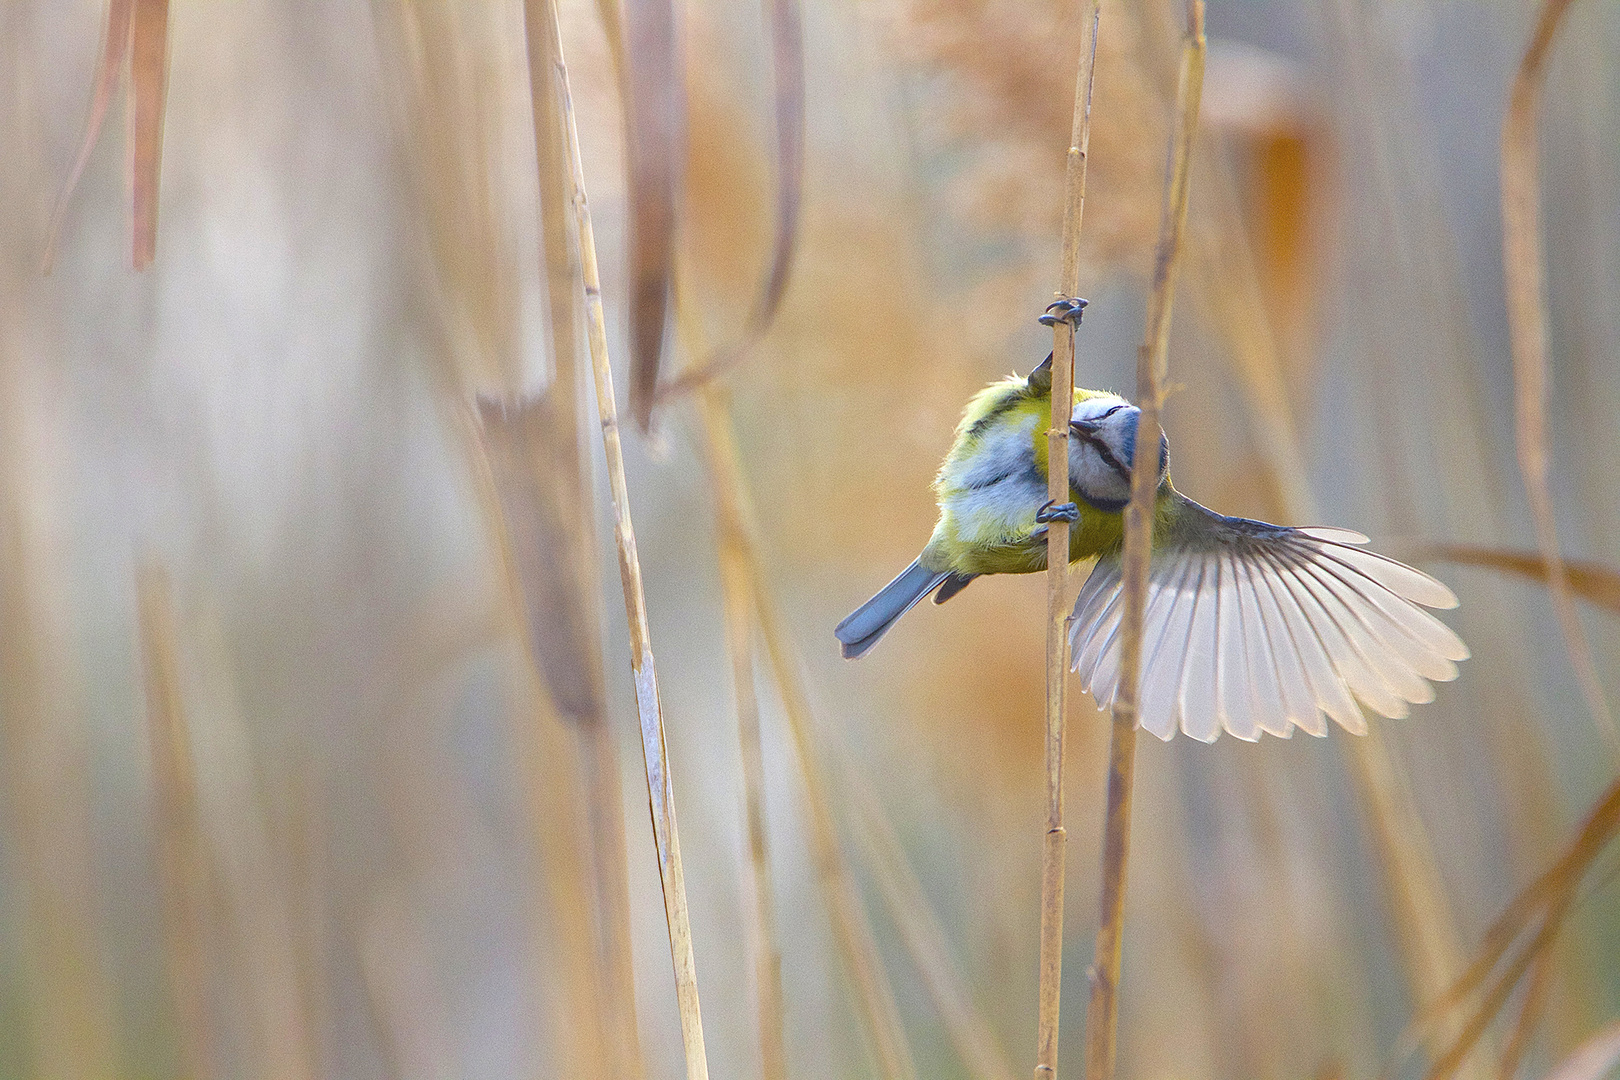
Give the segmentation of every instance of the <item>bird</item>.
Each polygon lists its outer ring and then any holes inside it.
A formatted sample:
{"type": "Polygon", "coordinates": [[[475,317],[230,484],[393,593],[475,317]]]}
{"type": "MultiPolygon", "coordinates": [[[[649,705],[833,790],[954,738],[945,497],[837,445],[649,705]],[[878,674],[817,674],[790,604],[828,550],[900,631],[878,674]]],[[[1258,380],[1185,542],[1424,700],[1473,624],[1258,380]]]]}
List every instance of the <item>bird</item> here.
{"type": "MultiPolygon", "coordinates": [[[[1161,429],[1152,555],[1144,617],[1138,726],[1167,741],[1179,732],[1211,743],[1224,731],[1246,742],[1299,730],[1325,737],[1329,718],[1351,734],[1366,734],[1366,720],[1358,702],[1386,718],[1406,717],[1409,705],[1434,700],[1433,682],[1454,680],[1470,651],[1457,634],[1424,608],[1456,608],[1458,599],[1446,585],[1421,571],[1367,549],[1368,537],[1345,528],[1284,526],[1216,513],[1181,493],[1170,480],[1168,439],[1161,429]]],[[[929,595],[942,605],[980,576],[1044,571],[1048,524],[1070,521],[1070,561],[1096,560],[1076,599],[1070,624],[1071,666],[1101,709],[1112,711],[1118,700],[1121,650],[1123,511],[1128,503],[1141,411],[1119,394],[1075,388],[1069,440],[1071,502],[1057,504],[1046,497],[1051,378],[1051,356],[1029,375],[997,380],[970,400],[934,484],[940,514],[934,532],[915,561],[835,628],[844,658],[861,658],[912,608],[929,595]]]]}

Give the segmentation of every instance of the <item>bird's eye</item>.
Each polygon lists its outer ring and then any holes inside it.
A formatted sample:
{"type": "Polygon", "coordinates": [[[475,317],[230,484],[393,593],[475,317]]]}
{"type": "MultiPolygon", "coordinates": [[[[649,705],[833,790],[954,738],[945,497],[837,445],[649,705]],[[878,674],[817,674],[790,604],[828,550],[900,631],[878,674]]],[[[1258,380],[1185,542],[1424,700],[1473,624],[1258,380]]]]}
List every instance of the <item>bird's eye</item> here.
{"type": "Polygon", "coordinates": [[[1095,420],[1099,422],[1126,407],[1124,404],[1119,404],[1108,409],[1095,420]]]}

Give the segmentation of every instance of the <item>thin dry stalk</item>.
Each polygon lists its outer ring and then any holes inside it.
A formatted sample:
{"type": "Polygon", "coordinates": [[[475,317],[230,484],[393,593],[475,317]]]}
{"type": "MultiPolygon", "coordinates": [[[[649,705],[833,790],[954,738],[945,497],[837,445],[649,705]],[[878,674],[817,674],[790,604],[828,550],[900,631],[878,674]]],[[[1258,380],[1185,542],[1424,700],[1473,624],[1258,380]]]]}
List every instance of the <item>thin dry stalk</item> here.
{"type": "Polygon", "coordinates": [[[174,623],[167,575],[156,563],[145,563],[137,573],[139,632],[152,763],[157,842],[167,965],[180,1046],[182,1076],[196,1080],[214,1076],[208,1018],[208,968],[204,948],[208,880],[200,827],[191,734],[182,705],[174,623]]]}
{"type": "Polygon", "coordinates": [[[1612,784],[1589,812],[1577,834],[1556,861],[1514,899],[1483,936],[1479,952],[1461,977],[1418,1016],[1398,1041],[1386,1075],[1478,993],[1482,1001],[1456,1029],[1457,1033],[1438,1059],[1430,1077],[1449,1076],[1466,1057],[1528,967],[1550,947],[1570,910],[1584,875],[1620,829],[1620,780],[1612,784]],[[1516,953],[1513,948],[1522,941],[1526,942],[1516,953]]]}
{"type": "MultiPolygon", "coordinates": [[[[572,720],[583,751],[583,776],[591,838],[598,969],[610,1075],[636,1080],[645,1074],[636,1015],[624,814],[618,750],[606,712],[604,662],[601,646],[601,598],[593,501],[580,439],[584,418],[580,384],[581,371],[579,282],[582,274],[570,213],[570,173],[563,116],[556,88],[547,5],[540,0],[526,0],[525,16],[545,264],[543,273],[556,378],[547,395],[545,460],[535,463],[535,480],[548,482],[557,512],[547,547],[559,552],[563,571],[558,576],[572,649],[548,651],[557,661],[546,673],[548,684],[575,683],[582,693],[558,705],[565,718],[572,720]]],[[[609,35],[616,58],[622,46],[617,32],[609,35]]],[[[535,625],[532,632],[551,633],[535,625]]]]}
{"type": "MultiPolygon", "coordinates": [[[[725,645],[731,669],[736,706],[743,786],[744,825],[750,871],[745,888],[747,905],[752,917],[746,937],[763,1080],[782,1080],[787,1076],[780,950],[777,941],[773,883],[769,860],[759,706],[755,680],[753,583],[746,530],[737,484],[721,483],[721,476],[738,479],[726,463],[738,461],[730,424],[728,394],[718,383],[703,385],[698,400],[706,463],[713,482],[725,645]]],[[[702,328],[679,286],[674,300],[677,331],[688,355],[702,355],[702,328]]]]}
{"type": "Polygon", "coordinates": [[[132,204],[132,264],[136,270],[144,270],[155,257],[159,185],[168,71],[168,0],[109,0],[100,57],[92,90],[91,106],[77,155],[55,205],[42,258],[42,273],[49,275],[67,207],[100,136],[125,56],[130,60],[128,167],[132,204]]]}
{"type": "MultiPolygon", "coordinates": [[[[1205,203],[1213,207],[1214,226],[1190,236],[1191,286],[1199,303],[1228,344],[1238,381],[1257,420],[1253,427],[1256,445],[1276,486],[1285,520],[1311,522],[1322,518],[1307,475],[1285,381],[1283,357],[1269,319],[1257,267],[1236,201],[1232,179],[1216,158],[1206,154],[1195,169],[1205,203]]],[[[1415,999],[1427,1002],[1445,990],[1465,961],[1454,918],[1443,887],[1428,830],[1416,808],[1404,771],[1381,732],[1375,727],[1364,736],[1341,744],[1351,776],[1360,791],[1386,880],[1388,900],[1399,937],[1405,973],[1415,999]]]]}
{"type": "Polygon", "coordinates": [[[129,169],[132,187],[132,259],[135,270],[143,270],[154,260],[158,217],[159,182],[168,72],[168,0],[134,0],[130,47],[130,111],[131,121],[129,169]]]}
{"type": "Polygon", "coordinates": [[[945,935],[909,862],[902,846],[872,792],[855,779],[850,768],[841,769],[851,809],[851,826],[874,880],[956,1052],[975,1080],[1012,1080],[1013,1068],[983,1015],[973,1005],[970,992],[952,960],[945,935]]]}
{"type": "MultiPolygon", "coordinates": [[[[839,845],[828,786],[815,742],[814,724],[807,696],[799,680],[794,652],[782,627],[758,554],[757,532],[730,423],[728,400],[710,385],[701,396],[700,418],[705,428],[705,458],[716,494],[717,511],[724,516],[720,534],[734,545],[731,551],[747,574],[749,595],[774,680],[781,696],[805,790],[812,855],[838,947],[855,991],[856,1004],[881,1076],[888,1080],[915,1080],[915,1067],[893,992],[877,952],[875,941],[839,845]]],[[[683,327],[689,321],[681,312],[683,327]]]]}
{"type": "MultiPolygon", "coordinates": [[[[1422,549],[1425,557],[1490,569],[1519,576],[1544,584],[1548,581],[1548,566],[1541,554],[1463,544],[1434,544],[1422,549]]],[[[1596,561],[1563,559],[1567,586],[1576,596],[1615,615],[1620,615],[1620,571],[1596,561]]]]}
{"type": "Polygon", "coordinates": [[[1515,430],[1517,454],[1547,575],[1547,583],[1574,671],[1597,728],[1615,753],[1620,753],[1620,731],[1609,708],[1592,657],[1590,645],[1576,611],[1560,549],[1549,483],[1547,318],[1541,226],[1538,123],[1540,98],[1553,38],[1572,0],[1545,0],[1513,85],[1501,135],[1501,184],[1505,294],[1515,381],[1515,430]]]}
{"type": "MultiPolygon", "coordinates": [[[[1124,522],[1122,652],[1119,697],[1113,712],[1103,852],[1101,910],[1087,1020],[1087,1076],[1092,1080],[1113,1080],[1116,1054],[1118,994],[1141,663],[1141,648],[1159,468],[1158,439],[1141,439],[1132,477],[1132,491],[1124,522]]],[[[1162,221],[1144,340],[1138,351],[1137,392],[1140,431],[1157,432],[1164,397],[1169,331],[1177,266],[1183,244],[1190,184],[1190,165],[1202,88],[1205,53],[1203,0],[1193,0],[1188,9],[1188,27],[1182,50],[1178,88],[1178,108],[1172,133],[1162,221]]]]}
{"type": "Polygon", "coordinates": [[[786,632],[772,596],[766,588],[758,558],[752,559],[760,632],[789,724],[806,790],[812,854],[831,915],[834,934],[855,986],[857,1001],[883,1080],[915,1080],[916,1070],[892,988],[880,961],[870,926],[839,847],[825,771],[818,752],[812,712],[796,661],[797,653],[786,632]]]}
{"type": "Polygon", "coordinates": [[[671,779],[638,555],[631,517],[607,341],[595,242],[585,188],[578,136],[554,2],[547,4],[548,25],[571,170],[572,198],[581,258],[589,347],[615,520],[614,525],[630,639],[631,655],[654,834],[670,940],[688,1080],[706,1080],[708,1073],[692,942],[671,779]]]}
{"type": "Polygon", "coordinates": [[[1553,956],[1548,952],[1537,956],[1532,964],[1519,1014],[1504,1050],[1497,1071],[1498,1080],[1514,1080],[1532,1039],[1545,1014],[1553,983],[1553,956]]]}
{"type": "MultiPolygon", "coordinates": [[[[1063,780],[1068,664],[1067,606],[1070,523],[1058,519],[1047,526],[1047,568],[1045,746],[1047,820],[1043,838],[1037,1042],[1035,1078],[1056,1076],[1060,1019],[1066,839],[1064,820],[1063,780]]],[[[1066,163],[1066,178],[1058,300],[1074,298],[1079,286],[1079,245],[1086,185],[1100,2],[1093,0],[1088,21],[1090,40],[1082,46],[1076,80],[1071,136],[1066,163]]],[[[1050,424],[1048,432],[1048,496],[1054,503],[1069,503],[1069,424],[1073,408],[1074,366],[1074,323],[1060,319],[1054,323],[1050,424]]]]}
{"type": "MultiPolygon", "coordinates": [[[[753,918],[748,939],[763,1077],[767,1080],[781,1080],[786,1074],[781,963],[777,934],[767,835],[759,706],[755,685],[753,594],[745,543],[732,491],[715,486],[722,602],[727,652],[731,664],[736,703],[743,778],[746,839],[751,873],[748,892],[753,918]]],[[[719,471],[713,461],[734,455],[724,389],[712,383],[699,394],[699,407],[713,475],[719,471]]]]}

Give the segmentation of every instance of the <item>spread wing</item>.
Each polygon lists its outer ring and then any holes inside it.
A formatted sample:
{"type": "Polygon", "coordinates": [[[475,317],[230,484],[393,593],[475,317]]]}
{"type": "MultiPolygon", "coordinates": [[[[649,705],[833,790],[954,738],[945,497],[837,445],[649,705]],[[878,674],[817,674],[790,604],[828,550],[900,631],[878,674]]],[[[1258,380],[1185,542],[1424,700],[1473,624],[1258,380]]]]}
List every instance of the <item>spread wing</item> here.
{"type": "MultiPolygon", "coordinates": [[[[1223,728],[1240,739],[1255,741],[1262,731],[1285,737],[1297,726],[1313,735],[1326,735],[1325,713],[1351,733],[1365,734],[1366,726],[1356,698],[1384,717],[1405,717],[1408,704],[1433,700],[1432,681],[1450,681],[1470,651],[1457,635],[1421,607],[1451,608],[1458,600],[1446,586],[1418,570],[1359,547],[1367,537],[1338,528],[1290,528],[1216,514],[1176,493],[1157,529],[1144,622],[1140,726],[1166,740],[1178,730],[1203,741],[1213,741],[1223,728]]],[[[1112,708],[1118,692],[1123,607],[1120,558],[1117,552],[1101,557],[1077,598],[1070,636],[1073,666],[1100,706],[1112,708]]]]}

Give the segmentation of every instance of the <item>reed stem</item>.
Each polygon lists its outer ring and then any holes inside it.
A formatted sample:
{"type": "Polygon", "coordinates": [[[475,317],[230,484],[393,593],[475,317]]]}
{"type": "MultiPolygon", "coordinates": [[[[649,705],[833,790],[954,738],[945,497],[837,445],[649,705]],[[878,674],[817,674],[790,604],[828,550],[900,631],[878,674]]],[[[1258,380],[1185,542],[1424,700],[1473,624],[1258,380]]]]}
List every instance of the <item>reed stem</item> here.
{"type": "Polygon", "coordinates": [[[1124,527],[1122,653],[1118,698],[1113,707],[1104,833],[1100,920],[1094,956],[1087,1026],[1087,1080],[1112,1080],[1116,1062],[1118,1001],[1141,670],[1141,649],[1159,472],[1159,417],[1164,398],[1169,330],[1177,268],[1184,238],[1190,179],[1190,162],[1201,96],[1205,51],[1203,1],[1191,0],[1180,65],[1177,110],[1171,138],[1163,211],[1143,344],[1139,347],[1137,404],[1140,409],[1139,430],[1149,434],[1139,440],[1124,527]]]}
{"type": "MultiPolygon", "coordinates": [[[[1056,1077],[1060,1020],[1066,840],[1064,821],[1063,777],[1068,663],[1067,607],[1070,601],[1068,583],[1069,524],[1061,519],[1048,524],[1047,565],[1045,748],[1047,812],[1043,838],[1036,1080],[1056,1077]]],[[[1087,23],[1090,38],[1082,47],[1076,81],[1074,109],[1067,163],[1058,300],[1073,298],[1079,287],[1079,241],[1085,197],[1100,0],[1092,0],[1087,23]]],[[[1056,503],[1069,502],[1068,437],[1073,405],[1074,369],[1074,324],[1061,319],[1054,323],[1050,425],[1048,431],[1048,497],[1056,503]]]]}
{"type": "Polygon", "coordinates": [[[614,528],[630,641],[631,656],[654,835],[671,950],[688,1080],[707,1080],[708,1072],[689,916],[671,778],[644,593],[625,476],[621,438],[608,351],[596,247],[584,181],[577,126],[563,55],[555,3],[547,2],[549,33],[563,115],[572,185],[572,199],[581,259],[588,342],[614,515],[614,528]]]}
{"type": "Polygon", "coordinates": [[[1620,753],[1620,731],[1609,708],[1571,592],[1560,548],[1548,476],[1550,469],[1547,423],[1548,373],[1547,314],[1541,214],[1540,158],[1538,125],[1541,93],[1554,36],[1573,0],[1545,0],[1514,82],[1502,128],[1500,168],[1505,296],[1515,383],[1515,431],[1517,455],[1533,518],[1538,545],[1546,567],[1547,584],[1574,672],[1595,724],[1613,754],[1620,753]]]}

